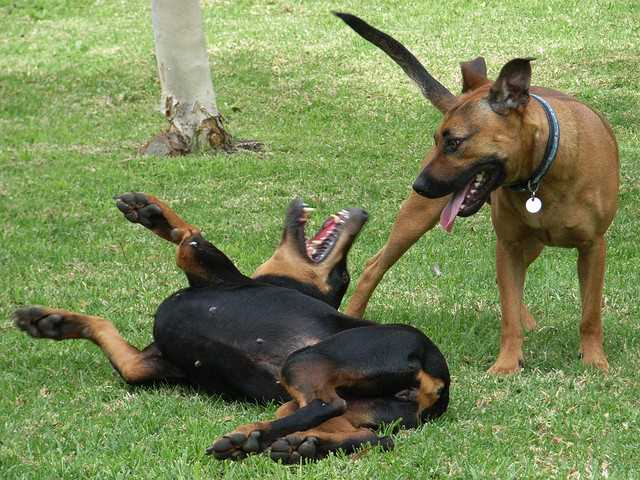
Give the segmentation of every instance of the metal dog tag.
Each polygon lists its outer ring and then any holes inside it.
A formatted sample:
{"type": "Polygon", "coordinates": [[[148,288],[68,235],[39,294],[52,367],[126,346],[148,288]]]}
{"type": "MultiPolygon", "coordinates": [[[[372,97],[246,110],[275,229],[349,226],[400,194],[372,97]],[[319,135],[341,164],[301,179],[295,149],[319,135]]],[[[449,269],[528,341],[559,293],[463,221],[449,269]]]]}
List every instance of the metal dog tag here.
{"type": "Polygon", "coordinates": [[[534,214],[539,212],[542,208],[542,202],[539,198],[534,195],[533,194],[526,202],[525,207],[528,212],[534,214]]]}

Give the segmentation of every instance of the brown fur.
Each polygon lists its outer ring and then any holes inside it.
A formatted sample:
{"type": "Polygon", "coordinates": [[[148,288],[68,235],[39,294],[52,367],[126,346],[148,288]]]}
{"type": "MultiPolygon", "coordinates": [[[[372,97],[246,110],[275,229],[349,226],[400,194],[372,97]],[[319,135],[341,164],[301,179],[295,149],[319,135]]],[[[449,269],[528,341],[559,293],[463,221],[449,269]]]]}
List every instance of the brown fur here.
{"type": "MultiPolygon", "coordinates": [[[[542,182],[538,195],[544,202],[543,210],[534,216],[524,209],[529,192],[514,192],[507,188],[499,188],[491,193],[491,217],[497,237],[496,261],[502,313],[501,353],[489,372],[503,374],[517,371],[522,361],[522,323],[527,328],[535,328],[535,321],[521,301],[526,269],[546,245],[575,248],[579,251],[578,268],[582,305],[582,317],[580,328],[583,362],[607,372],[608,364],[603,348],[601,306],[606,244],[604,236],[616,213],[619,182],[619,168],[617,144],[610,128],[600,116],[572,97],[551,89],[532,87],[531,92],[543,96],[554,108],[559,118],[561,137],[557,158],[542,182]]],[[[506,185],[529,178],[543,159],[549,131],[547,119],[541,106],[526,95],[518,97],[520,104],[495,112],[487,99],[514,85],[499,78],[494,84],[484,76],[482,62],[476,60],[462,65],[465,91],[445,114],[436,134],[437,144],[426,155],[422,165],[434,177],[445,180],[454,178],[483,156],[499,153],[505,159],[506,185]],[[459,136],[472,135],[456,155],[446,155],[440,141],[446,129],[459,136]]],[[[450,197],[431,199],[421,197],[412,192],[402,205],[386,245],[368,262],[347,310],[349,315],[362,316],[372,293],[384,274],[418,238],[437,223],[440,214],[450,197]]],[[[526,77],[526,72],[518,71],[518,75],[526,77]]],[[[521,87],[528,88],[528,79],[521,87]]]]}
{"type": "Polygon", "coordinates": [[[259,267],[252,276],[254,278],[271,275],[282,276],[313,285],[322,293],[330,292],[331,287],[327,281],[330,273],[343,257],[350,247],[356,233],[352,227],[348,227],[347,234],[340,237],[333,248],[331,254],[320,264],[311,262],[299,252],[294,239],[286,235],[272,256],[259,267]]]}
{"type": "Polygon", "coordinates": [[[417,415],[419,419],[421,414],[426,409],[432,406],[439,398],[439,390],[444,386],[444,382],[441,380],[433,377],[427,373],[421,370],[417,375],[417,379],[419,383],[419,388],[417,394],[417,399],[419,406],[417,415]]]}
{"type": "Polygon", "coordinates": [[[91,341],[101,348],[113,366],[127,383],[134,384],[142,384],[151,382],[160,377],[168,381],[181,376],[177,370],[162,359],[162,355],[153,344],[141,351],[134,347],[124,340],[114,325],[108,320],[99,317],[80,314],[60,309],[34,307],[25,312],[17,321],[22,330],[28,330],[32,336],[59,340],[76,339],[85,339],[91,341]]]}

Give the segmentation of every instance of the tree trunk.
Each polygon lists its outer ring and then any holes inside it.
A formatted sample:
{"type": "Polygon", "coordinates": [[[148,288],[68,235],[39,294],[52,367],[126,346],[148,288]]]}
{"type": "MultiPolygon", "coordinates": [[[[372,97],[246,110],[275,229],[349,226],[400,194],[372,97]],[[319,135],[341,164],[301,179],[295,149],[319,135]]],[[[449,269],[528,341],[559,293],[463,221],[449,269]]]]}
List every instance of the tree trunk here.
{"type": "Polygon", "coordinates": [[[199,0],[152,0],[152,22],[155,40],[155,50],[162,93],[160,108],[170,124],[169,129],[154,138],[141,149],[142,154],[159,155],[180,155],[196,151],[211,149],[219,149],[229,152],[235,149],[231,135],[224,129],[221,116],[217,108],[210,72],[205,37],[203,32],[201,9],[199,0]]]}

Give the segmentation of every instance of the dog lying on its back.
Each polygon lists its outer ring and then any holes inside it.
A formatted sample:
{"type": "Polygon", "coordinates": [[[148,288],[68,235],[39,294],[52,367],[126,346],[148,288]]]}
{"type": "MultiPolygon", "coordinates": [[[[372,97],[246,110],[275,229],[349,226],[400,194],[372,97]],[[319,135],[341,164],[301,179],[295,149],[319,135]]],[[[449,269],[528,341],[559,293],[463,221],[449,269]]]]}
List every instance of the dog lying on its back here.
{"type": "Polygon", "coordinates": [[[252,279],[242,274],[220,250],[203,238],[200,230],[184,221],[164,203],[149,194],[131,193],[118,196],[117,206],[130,221],[141,224],[163,238],[177,244],[177,263],[186,275],[190,286],[171,295],[160,305],[155,316],[152,344],[140,351],[126,342],[109,320],[51,308],[31,307],[15,311],[16,325],[33,337],[56,339],[89,339],[98,345],[124,380],[134,385],[162,381],[186,383],[212,393],[253,400],[288,400],[278,411],[276,420],[245,425],[217,440],[208,451],[218,458],[239,459],[270,447],[272,458],[292,463],[304,458],[317,459],[338,448],[350,451],[364,443],[392,447],[390,439],[377,437],[376,426],[395,422],[408,427],[443,414],[448,405],[450,380],[446,361],[435,345],[423,333],[407,325],[381,325],[340,314],[337,309],[349,283],[346,255],[368,216],[360,209],[343,210],[328,218],[315,236],[307,241],[304,230],[310,210],[300,200],[293,201],[287,212],[282,240],[274,255],[257,270],[252,279]]]}

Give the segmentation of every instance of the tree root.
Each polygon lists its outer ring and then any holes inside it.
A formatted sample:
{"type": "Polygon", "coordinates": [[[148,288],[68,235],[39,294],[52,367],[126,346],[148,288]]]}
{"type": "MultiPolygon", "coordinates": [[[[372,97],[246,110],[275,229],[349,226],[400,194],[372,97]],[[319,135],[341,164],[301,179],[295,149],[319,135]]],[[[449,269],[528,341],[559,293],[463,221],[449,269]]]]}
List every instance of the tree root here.
{"type": "Polygon", "coordinates": [[[224,128],[222,117],[218,115],[204,120],[189,141],[188,137],[184,135],[172,124],[168,130],[157,135],[138,150],[141,155],[158,156],[182,156],[191,153],[210,151],[221,151],[227,153],[234,153],[240,151],[248,151],[259,152],[264,149],[264,145],[260,142],[253,140],[234,140],[229,132],[224,128]]]}

